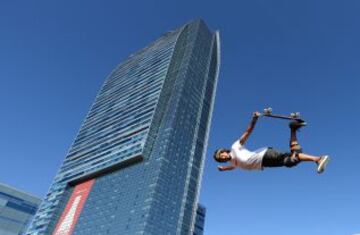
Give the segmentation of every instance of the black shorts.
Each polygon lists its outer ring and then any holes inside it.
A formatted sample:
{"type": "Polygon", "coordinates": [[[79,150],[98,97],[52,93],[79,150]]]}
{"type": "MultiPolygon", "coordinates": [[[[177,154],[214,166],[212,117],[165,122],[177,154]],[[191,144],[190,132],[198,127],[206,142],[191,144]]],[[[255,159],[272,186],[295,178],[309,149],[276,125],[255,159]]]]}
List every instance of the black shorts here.
{"type": "Polygon", "coordinates": [[[262,163],[262,167],[279,167],[283,166],[290,167],[296,166],[300,161],[300,160],[297,155],[291,158],[292,154],[288,152],[285,152],[285,153],[277,151],[271,148],[268,148],[263,157],[262,163]]]}

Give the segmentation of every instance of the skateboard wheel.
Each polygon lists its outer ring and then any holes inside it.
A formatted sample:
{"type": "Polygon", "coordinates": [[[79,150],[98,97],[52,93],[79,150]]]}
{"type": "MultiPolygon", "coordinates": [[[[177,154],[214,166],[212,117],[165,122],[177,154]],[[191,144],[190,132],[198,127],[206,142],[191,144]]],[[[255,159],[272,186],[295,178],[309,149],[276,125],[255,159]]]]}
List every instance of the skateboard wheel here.
{"type": "Polygon", "coordinates": [[[292,113],[289,115],[293,118],[299,118],[300,117],[300,113],[298,112],[294,113],[292,113]]]}
{"type": "Polygon", "coordinates": [[[268,107],[270,108],[265,108],[264,111],[265,114],[271,114],[272,110],[272,108],[268,107]]]}

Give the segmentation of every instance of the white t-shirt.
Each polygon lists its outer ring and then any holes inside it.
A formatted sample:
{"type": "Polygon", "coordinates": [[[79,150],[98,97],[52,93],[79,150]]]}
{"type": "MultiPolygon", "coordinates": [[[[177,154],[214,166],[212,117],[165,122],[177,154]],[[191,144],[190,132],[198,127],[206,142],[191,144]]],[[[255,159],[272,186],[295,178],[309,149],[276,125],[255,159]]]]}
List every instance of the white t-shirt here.
{"type": "Polygon", "coordinates": [[[259,149],[255,151],[250,151],[246,149],[244,145],[241,145],[239,140],[238,140],[232,145],[230,154],[231,158],[231,164],[234,166],[239,167],[243,169],[250,170],[261,170],[262,168],[262,160],[265,153],[268,148],[266,147],[259,149]]]}

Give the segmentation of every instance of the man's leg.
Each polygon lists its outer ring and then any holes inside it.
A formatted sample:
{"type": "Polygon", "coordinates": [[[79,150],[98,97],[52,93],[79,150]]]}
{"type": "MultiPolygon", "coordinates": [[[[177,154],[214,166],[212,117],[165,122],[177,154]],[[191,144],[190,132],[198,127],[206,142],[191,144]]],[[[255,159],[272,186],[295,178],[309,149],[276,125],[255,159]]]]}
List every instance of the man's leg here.
{"type": "Polygon", "coordinates": [[[315,156],[310,155],[302,153],[298,153],[298,155],[297,155],[301,162],[302,161],[312,161],[316,163],[318,163],[320,161],[321,157],[315,156]]]}
{"type": "Polygon", "coordinates": [[[298,153],[297,156],[300,162],[303,161],[311,161],[316,163],[317,165],[317,171],[319,174],[323,172],[325,170],[327,163],[328,165],[329,159],[330,159],[328,155],[322,156],[323,157],[314,156],[302,153],[298,153]]]}
{"type": "Polygon", "coordinates": [[[316,163],[317,163],[320,161],[321,157],[309,155],[304,153],[302,153],[302,149],[299,143],[298,142],[296,133],[298,128],[294,128],[290,126],[291,132],[290,139],[290,143],[291,157],[298,157],[300,161],[312,161],[316,163]]]}
{"type": "Polygon", "coordinates": [[[298,142],[296,132],[302,125],[300,123],[299,125],[291,123],[290,126],[291,131],[290,140],[290,153],[282,153],[272,149],[268,149],[265,154],[263,158],[263,167],[281,167],[279,166],[294,167],[302,161],[310,161],[314,162],[318,165],[317,169],[318,173],[322,173],[324,170],[329,159],[328,156],[319,157],[306,154],[302,152],[302,148],[298,142]]]}
{"type": "Polygon", "coordinates": [[[329,160],[329,156],[321,156],[323,157],[308,155],[309,154],[302,153],[302,149],[300,145],[297,140],[296,131],[299,127],[292,128],[294,127],[290,125],[291,130],[290,143],[291,157],[286,159],[285,160],[285,165],[289,167],[296,166],[299,162],[304,161],[309,161],[314,162],[318,165],[317,170],[318,173],[322,173],[324,171],[327,164],[329,160]]]}
{"type": "Polygon", "coordinates": [[[270,148],[265,153],[265,154],[263,158],[262,165],[264,167],[280,167],[284,166],[289,167],[293,167],[297,165],[302,161],[308,161],[315,162],[317,165],[317,169],[318,173],[322,173],[324,170],[328,162],[329,158],[328,156],[318,157],[319,156],[314,156],[302,153],[295,153],[293,154],[289,152],[287,153],[283,153],[270,148]]]}
{"type": "Polygon", "coordinates": [[[295,128],[291,128],[290,141],[290,149],[293,157],[294,155],[295,157],[296,153],[301,153],[302,151],[300,144],[299,144],[297,139],[296,130],[295,128]]]}

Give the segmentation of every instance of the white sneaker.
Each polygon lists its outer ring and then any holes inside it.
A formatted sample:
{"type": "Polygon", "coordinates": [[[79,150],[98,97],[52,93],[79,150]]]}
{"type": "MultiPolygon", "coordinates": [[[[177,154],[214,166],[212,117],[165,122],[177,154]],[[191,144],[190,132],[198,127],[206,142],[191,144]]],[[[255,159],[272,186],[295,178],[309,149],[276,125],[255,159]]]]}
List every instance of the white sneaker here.
{"type": "Polygon", "coordinates": [[[321,156],[320,162],[319,160],[317,170],[318,174],[319,174],[323,173],[330,159],[331,158],[327,155],[326,155],[322,157],[321,156]]]}

